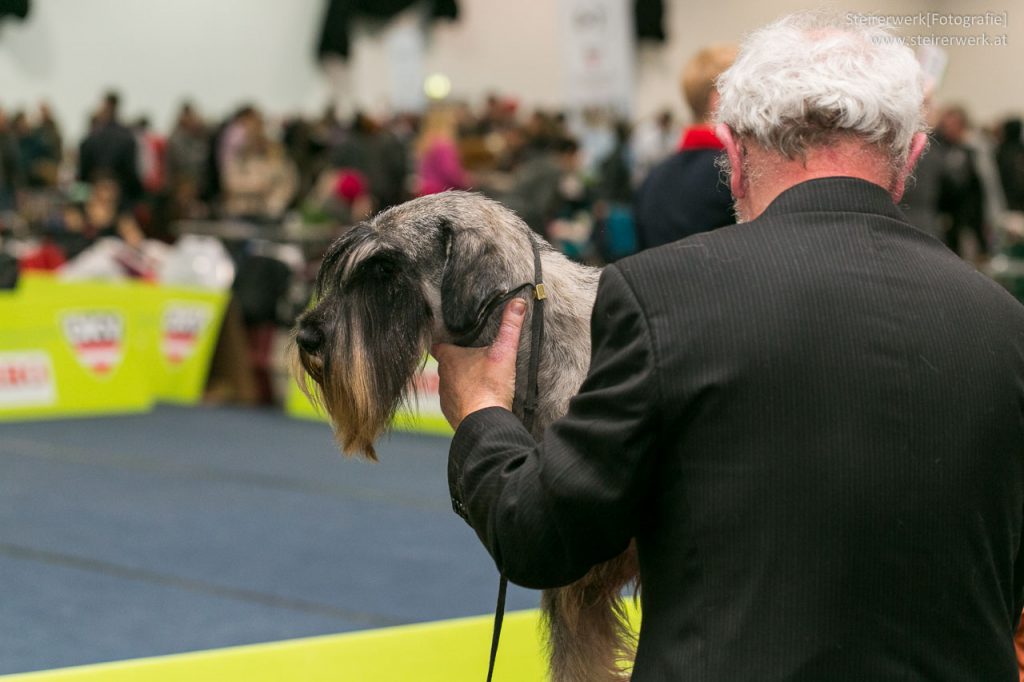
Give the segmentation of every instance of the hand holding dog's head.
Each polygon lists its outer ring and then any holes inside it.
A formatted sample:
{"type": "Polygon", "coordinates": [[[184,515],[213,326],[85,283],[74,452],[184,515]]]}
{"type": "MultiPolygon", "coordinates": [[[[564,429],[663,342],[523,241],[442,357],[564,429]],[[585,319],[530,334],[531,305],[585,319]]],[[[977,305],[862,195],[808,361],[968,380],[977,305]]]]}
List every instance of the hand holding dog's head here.
{"type": "Polygon", "coordinates": [[[464,418],[475,411],[491,407],[499,407],[511,411],[514,401],[516,378],[516,364],[523,321],[526,313],[526,303],[523,299],[515,298],[505,306],[500,326],[496,337],[491,345],[483,348],[461,348],[448,344],[436,344],[431,347],[431,353],[438,362],[440,401],[441,410],[453,429],[457,429],[464,418]]]}
{"type": "Polygon", "coordinates": [[[514,214],[497,203],[474,194],[451,192],[417,199],[382,213],[370,221],[354,227],[334,243],[326,253],[317,278],[313,307],[300,318],[296,334],[297,377],[305,387],[304,372],[315,382],[315,397],[331,416],[342,451],[374,457],[373,441],[387,428],[398,406],[408,397],[409,384],[432,343],[457,343],[476,346],[489,345],[497,331],[503,307],[490,304],[514,287],[534,279],[530,229],[514,214]]]}

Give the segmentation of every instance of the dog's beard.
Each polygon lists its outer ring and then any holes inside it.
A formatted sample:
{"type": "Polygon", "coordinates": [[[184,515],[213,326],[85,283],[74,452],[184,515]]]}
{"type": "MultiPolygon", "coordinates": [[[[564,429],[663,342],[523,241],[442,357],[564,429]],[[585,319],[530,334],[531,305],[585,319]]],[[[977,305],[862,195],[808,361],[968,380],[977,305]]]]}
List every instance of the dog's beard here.
{"type": "Polygon", "coordinates": [[[369,275],[357,278],[347,284],[344,293],[332,292],[331,297],[317,306],[329,306],[330,320],[318,322],[326,343],[315,355],[296,348],[295,376],[306,395],[330,416],[339,446],[345,454],[359,453],[376,461],[375,440],[388,429],[397,409],[408,400],[411,379],[421,367],[429,344],[432,315],[416,284],[410,277],[391,271],[371,271],[369,275]]]}

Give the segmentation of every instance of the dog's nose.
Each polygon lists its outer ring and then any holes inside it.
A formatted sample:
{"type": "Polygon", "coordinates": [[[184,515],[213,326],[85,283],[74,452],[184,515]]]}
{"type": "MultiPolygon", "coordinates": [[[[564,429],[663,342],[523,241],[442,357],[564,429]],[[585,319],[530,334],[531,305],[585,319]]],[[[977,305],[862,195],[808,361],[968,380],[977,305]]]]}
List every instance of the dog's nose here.
{"type": "Polygon", "coordinates": [[[318,327],[311,325],[302,325],[300,328],[296,337],[296,342],[302,351],[311,355],[315,355],[320,349],[323,343],[323,335],[321,331],[318,327]]]}

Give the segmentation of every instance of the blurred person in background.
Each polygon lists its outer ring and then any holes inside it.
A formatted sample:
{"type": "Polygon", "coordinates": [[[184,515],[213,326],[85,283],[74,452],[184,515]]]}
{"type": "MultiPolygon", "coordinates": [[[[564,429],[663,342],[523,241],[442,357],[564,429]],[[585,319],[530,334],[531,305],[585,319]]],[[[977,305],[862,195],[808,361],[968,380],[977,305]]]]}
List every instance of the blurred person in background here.
{"type": "Polygon", "coordinates": [[[39,108],[39,117],[37,123],[33,126],[25,112],[18,112],[12,121],[12,131],[17,141],[19,151],[20,175],[24,180],[27,187],[36,189],[57,186],[59,166],[62,157],[61,140],[59,131],[45,102],[39,108]]]}
{"type": "Polygon", "coordinates": [[[119,238],[130,246],[138,248],[145,237],[130,212],[121,208],[119,183],[111,178],[100,178],[92,184],[89,196],[81,207],[82,221],[80,226],[87,238],[92,241],[110,237],[119,238]]]}
{"type": "Polygon", "coordinates": [[[328,104],[324,109],[320,117],[315,121],[311,123],[310,139],[317,150],[327,153],[343,131],[344,127],[342,122],[337,113],[336,107],[332,104],[328,104]]]}
{"type": "Polygon", "coordinates": [[[206,126],[191,102],[185,102],[181,106],[173,129],[166,142],[164,154],[165,190],[155,198],[151,222],[147,229],[150,237],[168,242],[173,242],[176,236],[173,231],[174,223],[181,220],[202,219],[209,217],[209,207],[203,199],[207,187],[208,159],[210,144],[206,126]]]}
{"type": "Polygon", "coordinates": [[[330,152],[330,167],[335,171],[359,176],[359,181],[368,185],[368,192],[373,198],[376,210],[382,210],[402,202],[406,197],[405,187],[408,170],[407,151],[395,135],[366,113],[360,111],[355,114],[348,130],[341,132],[330,152]]]}
{"type": "Polygon", "coordinates": [[[16,192],[22,185],[21,168],[19,146],[10,121],[5,111],[0,107],[0,212],[14,210],[16,203],[16,192]]]}
{"type": "Polygon", "coordinates": [[[679,140],[679,131],[670,110],[665,109],[654,118],[643,121],[636,126],[632,139],[633,161],[633,182],[635,186],[639,186],[647,176],[651,169],[668,157],[676,150],[679,140]]]}
{"type": "Polygon", "coordinates": [[[373,212],[375,205],[375,194],[371,186],[371,177],[381,161],[375,155],[374,142],[379,128],[376,122],[361,111],[356,111],[350,126],[341,126],[336,130],[327,153],[327,166],[319,173],[314,185],[304,198],[301,207],[304,219],[310,222],[332,221],[345,225],[365,219],[373,212]]]}
{"type": "MultiPolygon", "coordinates": [[[[280,219],[290,204],[297,190],[297,174],[293,164],[286,154],[283,146],[268,136],[262,117],[253,109],[235,123],[237,134],[225,143],[223,163],[223,179],[224,211],[227,216],[263,222],[268,222],[280,219]]],[[[233,135],[230,128],[227,135],[233,135]]]]}
{"type": "Polygon", "coordinates": [[[1020,118],[1013,118],[1004,122],[1001,127],[1000,140],[996,150],[996,158],[1001,184],[1006,202],[1006,207],[1012,211],[1024,212],[1024,137],[1022,137],[1022,122],[1020,118]]]}
{"type": "Polygon", "coordinates": [[[939,197],[941,192],[943,165],[941,154],[935,152],[934,126],[937,121],[938,112],[934,108],[930,90],[925,95],[925,118],[931,131],[928,145],[922,154],[908,182],[900,206],[910,223],[941,241],[945,241],[945,226],[939,210],[939,197]]]}
{"type": "Polygon", "coordinates": [[[27,116],[24,111],[17,111],[12,117],[10,123],[10,130],[18,149],[18,176],[26,187],[36,188],[43,185],[33,171],[37,163],[43,159],[45,152],[40,140],[33,133],[33,129],[27,116]]]}
{"type": "Polygon", "coordinates": [[[209,140],[203,191],[200,197],[212,208],[219,208],[222,190],[223,164],[224,155],[222,151],[225,145],[229,131],[233,129],[234,124],[253,108],[247,104],[238,108],[228,116],[212,126],[209,132],[209,140]]]}
{"type": "Polygon", "coordinates": [[[961,240],[964,232],[973,235],[978,257],[985,258],[989,251],[986,233],[985,208],[985,193],[978,167],[977,151],[969,142],[969,119],[965,108],[957,105],[948,107],[940,113],[935,132],[933,153],[941,160],[941,175],[938,200],[938,209],[944,220],[946,242],[950,249],[964,256],[966,252],[961,240]]]}
{"type": "Polygon", "coordinates": [[[303,195],[311,188],[318,174],[322,169],[325,162],[325,151],[312,137],[312,124],[301,115],[291,115],[282,120],[280,141],[286,154],[294,165],[297,175],[297,195],[303,195]]]}
{"type": "Polygon", "coordinates": [[[298,173],[298,193],[301,197],[311,190],[319,177],[330,166],[330,151],[344,133],[344,127],[338,118],[334,105],[329,105],[317,120],[307,120],[299,114],[286,119],[282,127],[282,142],[298,173]]]}
{"type": "Polygon", "coordinates": [[[237,155],[238,151],[245,145],[248,137],[254,128],[262,128],[263,123],[261,115],[254,106],[247,104],[240,107],[222,126],[223,130],[218,136],[216,147],[218,166],[223,170],[231,157],[237,155]]]}
{"type": "Polygon", "coordinates": [[[547,221],[545,237],[568,258],[585,264],[598,265],[605,263],[594,244],[594,209],[595,194],[584,173],[578,144],[571,137],[561,137],[555,143],[556,157],[561,176],[558,183],[551,219],[547,221]]]}
{"type": "Polygon", "coordinates": [[[372,193],[370,178],[375,164],[373,140],[377,130],[376,124],[368,115],[361,111],[356,111],[349,127],[340,130],[328,152],[329,166],[325,173],[331,178],[327,183],[329,190],[329,196],[342,199],[350,205],[361,197],[370,197],[372,193]]]}
{"type": "Polygon", "coordinates": [[[503,133],[515,125],[514,115],[516,107],[515,103],[500,96],[496,93],[489,93],[486,97],[482,113],[475,123],[474,130],[476,134],[485,136],[496,133],[503,133]]]}
{"type": "Polygon", "coordinates": [[[151,197],[159,194],[164,190],[166,178],[166,140],[163,135],[153,130],[148,117],[140,116],[133,126],[138,152],[139,174],[145,193],[151,197]]]}
{"type": "Polygon", "coordinates": [[[142,197],[142,183],[139,175],[137,142],[131,130],[124,126],[119,120],[120,95],[112,90],[105,95],[99,111],[95,115],[92,129],[80,145],[78,164],[78,180],[92,184],[101,178],[113,180],[118,183],[121,205],[132,206],[142,197]]]}
{"type": "Polygon", "coordinates": [[[518,172],[521,166],[529,162],[545,150],[553,150],[555,141],[562,139],[571,138],[578,143],[578,139],[568,132],[564,115],[560,114],[551,115],[539,109],[532,112],[524,124],[511,125],[500,133],[497,138],[492,135],[491,140],[500,140],[501,144],[495,146],[496,150],[495,169],[501,172],[518,172]]]}
{"type": "Polygon", "coordinates": [[[364,174],[351,168],[334,169],[330,168],[321,173],[316,183],[303,199],[300,207],[303,219],[307,223],[333,222],[340,225],[350,225],[370,217],[375,210],[375,200],[370,190],[370,186],[364,174]]]}
{"type": "Polygon", "coordinates": [[[449,107],[436,107],[428,112],[424,118],[415,146],[416,168],[416,191],[419,196],[432,194],[451,189],[469,189],[474,183],[461,164],[458,146],[456,111],[449,107]]]}
{"type": "Polygon", "coordinates": [[[595,201],[593,214],[596,246],[604,262],[610,263],[637,252],[636,228],[632,207],[633,196],[632,163],[630,144],[630,127],[627,121],[619,120],[614,124],[615,144],[613,150],[599,165],[594,189],[595,201]]]}
{"type": "MultiPolygon", "coordinates": [[[[38,105],[38,117],[35,129],[36,134],[42,141],[47,151],[49,158],[58,168],[63,158],[63,137],[59,126],[48,103],[44,101],[38,105]]],[[[53,180],[52,185],[57,183],[57,170],[52,173],[53,180]]]]}
{"type": "Polygon", "coordinates": [[[101,239],[116,238],[137,249],[143,244],[144,235],[131,213],[122,207],[119,184],[114,178],[100,176],[91,184],[88,196],[81,202],[67,203],[58,215],[44,225],[44,244],[45,258],[37,261],[49,263],[44,269],[52,269],[74,258],[101,239]]]}
{"type": "Polygon", "coordinates": [[[613,126],[614,134],[614,144],[612,150],[599,162],[595,181],[596,185],[595,190],[598,199],[607,202],[628,205],[632,202],[633,192],[631,168],[633,164],[632,153],[630,145],[630,126],[627,120],[617,120],[613,126]]]}
{"type": "Polygon", "coordinates": [[[190,183],[200,194],[205,188],[206,162],[210,144],[208,133],[202,119],[191,102],[185,102],[181,107],[173,130],[168,138],[166,148],[166,174],[168,187],[172,192],[183,183],[190,183]]]}
{"type": "Polygon", "coordinates": [[[699,51],[685,66],[682,75],[682,92],[696,122],[684,130],[678,152],[653,168],[637,192],[635,206],[637,246],[641,250],[663,245],[689,236],[734,223],[733,200],[728,187],[721,181],[717,161],[723,150],[711,124],[719,97],[715,84],[717,79],[734,61],[738,50],[734,45],[721,44],[707,47],[699,51]]]}
{"type": "Polygon", "coordinates": [[[494,193],[497,198],[518,214],[531,229],[542,236],[548,237],[548,224],[557,214],[562,200],[560,195],[562,182],[568,176],[575,178],[570,183],[580,185],[581,193],[583,181],[579,177],[581,164],[579,146],[574,140],[553,136],[549,129],[540,127],[525,143],[520,152],[520,160],[511,173],[512,182],[507,191],[494,193]]]}
{"type": "Polygon", "coordinates": [[[584,172],[591,177],[598,176],[600,162],[607,158],[615,149],[616,141],[613,117],[605,109],[592,106],[584,109],[579,117],[573,117],[570,127],[572,133],[579,143],[584,172]]]}
{"type": "Polygon", "coordinates": [[[369,181],[376,205],[376,210],[382,210],[398,204],[408,199],[407,182],[409,171],[409,150],[399,137],[387,126],[375,120],[373,124],[373,131],[370,139],[371,161],[369,169],[369,181]]]}

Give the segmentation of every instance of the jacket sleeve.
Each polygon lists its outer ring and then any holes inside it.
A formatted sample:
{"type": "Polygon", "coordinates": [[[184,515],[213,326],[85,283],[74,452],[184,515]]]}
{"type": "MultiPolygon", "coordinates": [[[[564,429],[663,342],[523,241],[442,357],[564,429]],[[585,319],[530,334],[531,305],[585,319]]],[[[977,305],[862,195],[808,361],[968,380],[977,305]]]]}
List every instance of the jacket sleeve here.
{"type": "Polygon", "coordinates": [[[612,265],[603,272],[591,321],[592,353],[589,373],[577,396],[572,399],[567,415],[548,427],[539,445],[511,412],[497,407],[474,412],[461,423],[452,442],[449,460],[449,484],[454,508],[473,527],[505,576],[511,581],[532,588],[556,587],[576,581],[593,566],[622,553],[635,533],[652,473],[659,430],[659,392],[651,333],[637,299],[623,275],[612,265]]]}

